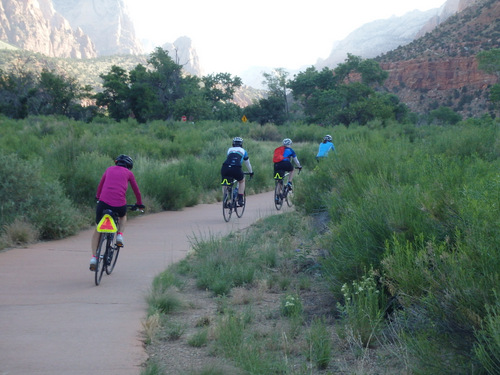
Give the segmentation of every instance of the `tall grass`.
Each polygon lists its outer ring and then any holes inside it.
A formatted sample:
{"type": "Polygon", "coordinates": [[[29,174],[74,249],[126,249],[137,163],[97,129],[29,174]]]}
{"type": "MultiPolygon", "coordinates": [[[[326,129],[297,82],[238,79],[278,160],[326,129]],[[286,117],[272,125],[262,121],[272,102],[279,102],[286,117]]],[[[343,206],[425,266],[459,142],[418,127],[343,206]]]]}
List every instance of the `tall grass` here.
{"type": "MultiPolygon", "coordinates": [[[[405,318],[399,321],[404,328],[400,335],[413,359],[413,369],[419,373],[481,373],[483,366],[496,358],[492,352],[484,349],[486,341],[493,347],[498,332],[494,310],[486,307],[498,305],[496,297],[500,283],[500,230],[500,132],[498,122],[469,120],[453,127],[425,127],[408,130],[406,126],[392,126],[376,129],[360,128],[340,129],[337,135],[337,155],[318,164],[312,174],[305,176],[295,191],[295,204],[305,214],[326,213],[329,218],[327,230],[317,241],[329,254],[321,263],[333,294],[344,301],[344,310],[351,303],[342,292],[341,285],[358,283],[367,276],[364,270],[373,267],[381,274],[385,290],[396,308],[391,314],[405,318]]],[[[356,326],[362,328],[361,320],[356,326]]]]}
{"type": "MultiPolygon", "coordinates": [[[[165,210],[177,210],[203,202],[220,198],[220,168],[233,137],[240,136],[244,138],[244,146],[248,150],[256,177],[247,185],[250,193],[256,193],[272,189],[273,185],[271,159],[273,150],[292,129],[271,125],[261,126],[257,124],[225,123],[210,121],[193,124],[189,123],[157,121],[142,125],[131,119],[117,123],[107,120],[97,120],[90,124],[78,122],[61,117],[33,117],[23,120],[14,120],[0,117],[0,156],[4,162],[0,174],[5,184],[1,189],[0,227],[10,224],[17,218],[38,221],[32,224],[40,230],[40,236],[45,239],[65,237],[92,223],[94,201],[97,185],[105,169],[113,163],[113,158],[122,153],[130,155],[135,160],[134,171],[145,202],[152,211],[165,210]]],[[[134,198],[129,188],[128,199],[133,203],[134,198]]]]}

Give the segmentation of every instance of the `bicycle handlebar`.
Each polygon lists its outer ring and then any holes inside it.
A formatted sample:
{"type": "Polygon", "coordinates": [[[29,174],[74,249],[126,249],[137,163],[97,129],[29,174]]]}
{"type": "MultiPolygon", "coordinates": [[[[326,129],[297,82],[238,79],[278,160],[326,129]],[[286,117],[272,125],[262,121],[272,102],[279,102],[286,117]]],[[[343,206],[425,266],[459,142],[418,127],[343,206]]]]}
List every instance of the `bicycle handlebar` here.
{"type": "Polygon", "coordinates": [[[142,213],[144,213],[145,206],[143,205],[139,205],[135,204],[131,205],[132,204],[127,204],[127,208],[132,211],[138,211],[138,210],[142,213]]]}

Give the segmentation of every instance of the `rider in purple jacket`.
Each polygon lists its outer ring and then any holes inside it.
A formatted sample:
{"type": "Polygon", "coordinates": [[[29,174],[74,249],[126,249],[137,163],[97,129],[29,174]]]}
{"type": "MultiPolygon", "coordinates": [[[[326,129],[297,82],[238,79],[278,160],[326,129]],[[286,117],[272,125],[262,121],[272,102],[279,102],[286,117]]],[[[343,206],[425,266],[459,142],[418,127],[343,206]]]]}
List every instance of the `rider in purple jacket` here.
{"type": "MultiPolygon", "coordinates": [[[[136,197],[136,203],[139,208],[144,208],[140,191],[134,175],[131,171],[133,167],[133,161],[128,155],[120,155],[115,160],[115,166],[108,167],[104,173],[97,188],[96,198],[98,202],[96,209],[96,224],[98,224],[102,218],[104,209],[110,209],[118,213],[119,218],[118,231],[116,239],[116,244],[123,247],[123,233],[127,217],[127,207],[126,194],[129,183],[136,197]]],[[[97,262],[95,257],[99,239],[99,232],[96,230],[93,235],[91,244],[92,250],[92,258],[90,262],[90,270],[94,272],[97,262]]]]}

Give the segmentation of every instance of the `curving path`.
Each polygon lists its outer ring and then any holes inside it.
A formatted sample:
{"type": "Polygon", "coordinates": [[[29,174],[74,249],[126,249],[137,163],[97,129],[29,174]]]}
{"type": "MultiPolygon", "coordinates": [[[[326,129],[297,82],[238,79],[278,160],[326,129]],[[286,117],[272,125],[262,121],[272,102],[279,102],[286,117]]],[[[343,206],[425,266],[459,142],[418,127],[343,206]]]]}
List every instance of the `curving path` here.
{"type": "Polygon", "coordinates": [[[138,375],[146,358],[141,339],[141,323],[146,313],[145,297],[154,277],[169,265],[182,259],[190,248],[190,240],[195,236],[201,238],[211,235],[223,235],[235,230],[243,229],[262,217],[277,213],[272,201],[273,192],[248,197],[248,206],[243,217],[239,220],[234,214],[229,223],[223,222],[221,203],[200,205],[175,212],[166,212],[138,217],[128,222],[125,235],[125,246],[121,252],[116,268],[111,276],[104,275],[100,286],[95,286],[93,274],[89,270],[91,229],[67,239],[36,244],[23,249],[15,249],[0,253],[0,375],[138,375]]]}

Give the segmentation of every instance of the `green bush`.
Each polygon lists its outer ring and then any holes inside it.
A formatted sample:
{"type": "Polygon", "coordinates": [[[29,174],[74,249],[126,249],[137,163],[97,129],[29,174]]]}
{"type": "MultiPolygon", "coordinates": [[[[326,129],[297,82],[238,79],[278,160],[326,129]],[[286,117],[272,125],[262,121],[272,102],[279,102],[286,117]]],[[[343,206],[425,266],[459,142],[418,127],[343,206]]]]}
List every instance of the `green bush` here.
{"type": "Polygon", "coordinates": [[[0,154],[0,178],[2,182],[0,189],[0,195],[2,199],[0,205],[0,225],[4,226],[13,222],[19,218],[23,218],[34,226],[39,231],[41,239],[61,238],[73,234],[87,222],[66,196],[59,182],[55,180],[46,180],[41,176],[42,165],[40,160],[31,162],[24,161],[13,155],[6,155],[0,154]]]}
{"type": "Polygon", "coordinates": [[[487,308],[488,315],[485,317],[482,329],[477,332],[477,342],[474,348],[475,354],[481,364],[488,374],[495,374],[500,372],[500,308],[498,298],[495,305],[488,305],[487,308]]]}
{"type": "Polygon", "coordinates": [[[342,315],[343,320],[343,324],[353,331],[355,337],[359,339],[363,347],[369,347],[376,339],[383,327],[383,321],[387,307],[387,302],[381,287],[378,283],[375,273],[372,269],[367,275],[363,275],[359,281],[353,281],[351,285],[345,284],[341,287],[344,299],[344,304],[338,304],[338,308],[342,315]]]}

